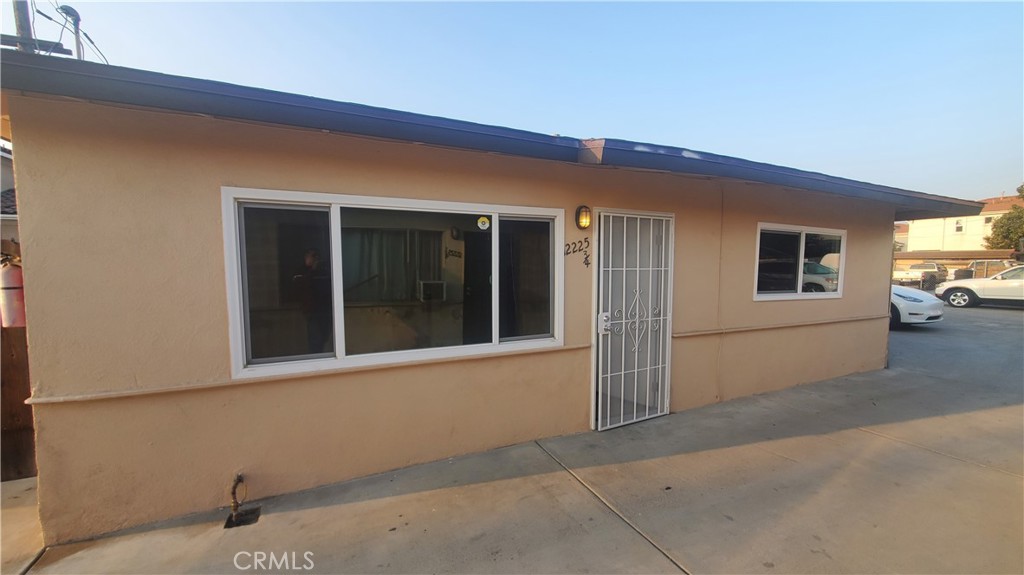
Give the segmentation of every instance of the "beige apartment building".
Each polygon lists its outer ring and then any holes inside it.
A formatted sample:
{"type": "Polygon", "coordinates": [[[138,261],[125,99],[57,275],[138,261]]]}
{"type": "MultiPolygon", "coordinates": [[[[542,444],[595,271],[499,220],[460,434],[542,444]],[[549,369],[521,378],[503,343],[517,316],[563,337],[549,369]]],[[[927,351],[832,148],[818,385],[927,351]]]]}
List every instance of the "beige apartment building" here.
{"type": "Polygon", "coordinates": [[[695,151],[620,140],[579,140],[66,59],[5,51],[3,73],[3,137],[12,140],[25,280],[33,408],[36,423],[39,512],[48,545],[226,505],[228,485],[242,472],[253,500],[434,460],[545,437],[614,427],[737,397],[885,367],[893,221],[977,215],[980,204],[695,151]]]}

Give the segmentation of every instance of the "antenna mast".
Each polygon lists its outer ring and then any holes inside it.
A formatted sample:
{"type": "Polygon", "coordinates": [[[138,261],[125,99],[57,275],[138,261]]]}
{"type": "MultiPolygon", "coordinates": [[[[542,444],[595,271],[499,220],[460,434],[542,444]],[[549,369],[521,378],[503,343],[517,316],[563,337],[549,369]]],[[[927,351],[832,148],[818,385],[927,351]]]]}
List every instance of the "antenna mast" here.
{"type": "Polygon", "coordinates": [[[27,0],[14,0],[13,5],[16,24],[16,29],[19,39],[17,46],[20,51],[35,52],[35,46],[31,24],[31,20],[29,8],[27,0]],[[25,39],[30,41],[20,41],[20,39],[25,39]]]}

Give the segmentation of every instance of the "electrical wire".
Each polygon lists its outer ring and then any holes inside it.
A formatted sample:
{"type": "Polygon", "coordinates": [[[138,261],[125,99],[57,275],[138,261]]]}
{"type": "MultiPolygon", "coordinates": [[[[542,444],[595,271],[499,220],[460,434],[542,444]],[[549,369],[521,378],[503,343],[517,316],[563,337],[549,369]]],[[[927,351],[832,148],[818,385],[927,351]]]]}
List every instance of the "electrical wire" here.
{"type": "Polygon", "coordinates": [[[92,50],[98,55],[102,58],[105,64],[109,65],[109,61],[88,34],[88,33],[80,28],[81,32],[88,42],[92,50]]]}
{"type": "Polygon", "coordinates": [[[41,52],[39,45],[38,40],[38,35],[36,31],[35,20],[36,0],[31,0],[31,5],[33,10],[30,14],[30,29],[32,33],[35,52],[41,52]]]}
{"type": "MultiPolygon", "coordinates": [[[[57,44],[60,44],[64,31],[72,32],[68,29],[69,17],[59,10],[59,6],[51,0],[51,2],[57,9],[64,19],[63,23],[57,21],[37,8],[35,0],[31,0],[35,12],[41,15],[45,18],[61,26],[62,28],[61,33],[56,44],[53,45],[46,55],[50,55],[57,44]]],[[[92,51],[98,56],[103,59],[104,63],[109,65],[109,61],[86,31],[79,26],[80,32],[88,42],[92,51]]],[[[37,43],[36,47],[38,52],[38,38],[33,38],[37,43]]],[[[34,13],[33,15],[33,27],[34,25],[34,13]]],[[[33,35],[35,36],[34,28],[33,35]]]]}
{"type": "Polygon", "coordinates": [[[35,12],[54,23],[59,24],[58,22],[44,12],[43,12],[36,7],[35,12]]]}
{"type": "Polygon", "coordinates": [[[35,4],[35,2],[33,2],[33,6],[35,13],[37,13],[47,19],[53,22],[55,22],[55,20],[45,13],[40,10],[35,4]]]}
{"type": "MultiPolygon", "coordinates": [[[[51,17],[36,8],[36,12],[37,12],[52,22],[56,23],[62,27],[61,33],[56,44],[59,44],[62,40],[64,31],[68,31],[69,33],[73,33],[68,27],[70,20],[67,15],[62,12],[58,12],[62,15],[64,22],[58,22],[51,17]]],[[[109,64],[108,60],[86,31],[85,31],[79,27],[79,31],[87,40],[90,45],[90,49],[98,56],[103,59],[104,63],[109,64]]],[[[51,54],[56,45],[53,45],[47,55],[51,54]]]]}
{"type": "Polygon", "coordinates": [[[61,44],[63,36],[64,31],[67,29],[65,24],[61,24],[61,30],[60,34],[56,43],[52,45],[46,55],[48,56],[51,55],[56,46],[61,44]]]}
{"type": "Polygon", "coordinates": [[[62,27],[62,31],[60,37],[62,40],[63,32],[67,31],[73,35],[74,31],[68,27],[71,21],[67,14],[66,14],[58,9],[58,13],[63,17],[63,23],[59,23],[62,27]]]}
{"type": "Polygon", "coordinates": [[[50,49],[46,54],[47,56],[51,55],[53,50],[55,49],[57,45],[60,45],[62,40],[64,31],[68,29],[66,24],[68,20],[67,16],[63,15],[65,22],[63,23],[58,22],[53,18],[40,10],[36,7],[36,12],[45,18],[52,22],[61,26],[61,32],[57,41],[52,45],[50,49]]]}

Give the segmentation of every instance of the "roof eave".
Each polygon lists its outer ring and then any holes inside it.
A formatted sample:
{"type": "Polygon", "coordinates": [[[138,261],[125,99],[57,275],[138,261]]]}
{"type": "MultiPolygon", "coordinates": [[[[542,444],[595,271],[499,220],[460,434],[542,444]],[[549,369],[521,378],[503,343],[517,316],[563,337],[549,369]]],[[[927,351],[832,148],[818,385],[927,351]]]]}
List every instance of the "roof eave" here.
{"type": "Polygon", "coordinates": [[[555,161],[656,170],[763,183],[894,204],[896,220],[976,215],[982,210],[982,203],[915,192],[768,164],[684,149],[611,139],[583,140],[342,102],[211,81],[55,57],[5,50],[0,65],[4,89],[203,115],[212,117],[281,125],[555,161]]]}
{"type": "Polygon", "coordinates": [[[979,214],[983,206],[980,202],[950,198],[873,184],[806,171],[691,150],[622,140],[604,139],[585,140],[581,146],[580,161],[586,163],[733,179],[878,201],[896,205],[895,220],[953,217],[979,214]]]}
{"type": "Polygon", "coordinates": [[[520,130],[292,94],[219,82],[163,74],[147,71],[5,50],[2,64],[3,88],[21,91],[204,115],[213,117],[291,126],[334,132],[566,162],[577,162],[579,141],[574,138],[553,136],[520,130]]]}

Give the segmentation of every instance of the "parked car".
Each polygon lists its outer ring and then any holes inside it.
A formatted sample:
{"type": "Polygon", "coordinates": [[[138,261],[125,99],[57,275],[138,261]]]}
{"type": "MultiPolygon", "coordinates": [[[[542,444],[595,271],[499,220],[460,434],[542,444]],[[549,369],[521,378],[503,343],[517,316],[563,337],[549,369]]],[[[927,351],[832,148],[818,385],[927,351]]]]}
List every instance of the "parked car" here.
{"type": "Polygon", "coordinates": [[[895,264],[892,276],[892,283],[900,285],[915,285],[919,286],[923,289],[930,289],[939,283],[947,280],[948,276],[948,270],[944,265],[930,262],[907,265],[905,264],[895,264]]]}
{"type": "Polygon", "coordinates": [[[891,290],[890,323],[890,329],[907,324],[932,323],[943,320],[943,301],[927,292],[914,288],[892,285],[891,290]]]}
{"type": "Polygon", "coordinates": [[[953,280],[938,284],[935,290],[935,295],[943,299],[953,307],[968,307],[984,304],[1008,304],[1013,305],[1024,304],[1024,266],[1014,266],[988,278],[980,278],[953,280]]]}
{"type": "Polygon", "coordinates": [[[822,265],[833,269],[837,271],[841,268],[841,254],[837,253],[828,253],[821,257],[818,262],[822,265]]]}
{"type": "Polygon", "coordinates": [[[838,290],[838,272],[833,268],[817,263],[808,261],[803,264],[803,292],[833,292],[838,290]]]}
{"type": "Polygon", "coordinates": [[[964,269],[968,269],[972,271],[972,278],[979,278],[990,277],[1008,268],[1023,264],[1014,260],[972,260],[964,269]]]}
{"type": "MultiPolygon", "coordinates": [[[[760,260],[758,269],[757,290],[764,292],[778,292],[782,293],[795,291],[797,271],[796,262],[792,261],[760,260]]],[[[803,277],[802,292],[834,292],[838,290],[838,272],[831,268],[806,260],[803,265],[803,277]]]]}

